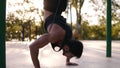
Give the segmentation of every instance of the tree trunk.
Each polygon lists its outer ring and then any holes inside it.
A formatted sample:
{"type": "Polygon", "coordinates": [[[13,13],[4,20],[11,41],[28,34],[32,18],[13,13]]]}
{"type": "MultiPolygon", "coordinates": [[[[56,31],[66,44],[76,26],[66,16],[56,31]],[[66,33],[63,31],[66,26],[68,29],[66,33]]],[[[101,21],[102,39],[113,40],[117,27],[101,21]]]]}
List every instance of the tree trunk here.
{"type": "Polygon", "coordinates": [[[22,41],[24,41],[24,37],[25,39],[24,34],[24,25],[22,23],[22,32],[21,30],[22,34],[22,41]]]}

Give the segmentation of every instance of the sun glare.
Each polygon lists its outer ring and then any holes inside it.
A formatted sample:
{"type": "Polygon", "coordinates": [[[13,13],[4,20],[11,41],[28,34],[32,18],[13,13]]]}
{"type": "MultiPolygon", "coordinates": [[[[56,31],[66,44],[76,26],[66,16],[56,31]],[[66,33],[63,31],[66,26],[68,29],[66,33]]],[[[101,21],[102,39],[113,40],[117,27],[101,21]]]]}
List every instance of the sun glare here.
{"type": "Polygon", "coordinates": [[[43,0],[34,0],[35,7],[36,7],[42,10],[43,8],[43,0]]]}
{"type": "Polygon", "coordinates": [[[10,12],[8,11],[12,12],[13,11],[24,7],[25,9],[30,6],[34,6],[35,8],[39,8],[41,11],[43,8],[43,0],[35,0],[33,1],[34,0],[30,0],[28,1],[32,2],[32,4],[28,3],[30,4],[25,3],[22,5],[17,5],[16,7],[16,4],[20,3],[18,4],[23,3],[23,0],[7,0],[7,11],[10,12]]]}
{"type": "MultiPolygon", "coordinates": [[[[41,12],[43,10],[43,0],[34,0],[34,1],[33,0],[28,0],[29,3],[24,2],[24,0],[7,0],[7,6],[6,6],[6,15],[8,15],[9,13],[12,13],[15,14],[16,17],[19,17],[21,19],[23,18],[24,15],[25,19],[28,19],[32,17],[33,18],[34,17],[38,20],[38,19],[40,19],[40,18],[38,18],[39,17],[39,14],[42,15],[41,12]],[[37,12],[36,13],[35,12],[28,12],[28,13],[25,13],[26,11],[25,10],[30,10],[30,7],[37,8],[39,13],[39,14],[36,14],[37,12]],[[22,14],[18,14],[16,11],[23,10],[24,14],[23,13],[22,14]]],[[[6,17],[7,17],[7,16],[6,17]]]]}

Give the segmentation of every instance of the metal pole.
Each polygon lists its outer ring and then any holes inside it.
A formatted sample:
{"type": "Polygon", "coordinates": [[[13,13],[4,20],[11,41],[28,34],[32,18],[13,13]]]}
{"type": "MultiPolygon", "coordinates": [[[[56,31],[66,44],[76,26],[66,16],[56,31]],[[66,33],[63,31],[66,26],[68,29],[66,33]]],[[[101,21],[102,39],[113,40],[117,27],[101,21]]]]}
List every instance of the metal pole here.
{"type": "Polygon", "coordinates": [[[107,54],[106,55],[107,57],[111,57],[111,0],[107,0],[107,46],[106,50],[107,54]]]}
{"type": "Polygon", "coordinates": [[[6,68],[6,60],[5,47],[5,33],[6,27],[5,29],[6,21],[5,23],[6,19],[6,0],[0,0],[0,68],[6,68]]]}

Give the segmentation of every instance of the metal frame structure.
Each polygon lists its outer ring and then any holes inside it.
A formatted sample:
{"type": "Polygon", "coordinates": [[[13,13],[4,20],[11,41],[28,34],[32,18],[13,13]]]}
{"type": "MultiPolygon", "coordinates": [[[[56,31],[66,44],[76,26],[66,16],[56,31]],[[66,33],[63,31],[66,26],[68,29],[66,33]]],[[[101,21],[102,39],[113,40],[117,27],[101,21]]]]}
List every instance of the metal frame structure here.
{"type": "Polygon", "coordinates": [[[5,28],[6,24],[6,0],[0,0],[0,68],[6,68],[6,55],[5,51],[6,53],[5,44],[5,38],[6,26],[5,28]]]}
{"type": "Polygon", "coordinates": [[[107,0],[107,11],[106,9],[107,12],[107,16],[106,14],[107,20],[107,27],[106,25],[107,29],[107,32],[106,30],[107,34],[107,42],[106,53],[106,57],[111,57],[111,40],[112,42],[111,34],[112,30],[111,32],[111,16],[112,18],[111,13],[111,0],[107,0]]]}
{"type": "MultiPolygon", "coordinates": [[[[6,0],[1,0],[0,3],[0,10],[1,8],[0,13],[0,68],[6,68],[6,53],[5,44],[5,40],[6,26],[6,0]]],[[[106,53],[106,57],[111,57],[111,0],[107,0],[107,16],[106,14],[107,18],[107,32],[106,30],[107,34],[107,42],[106,53]]]]}

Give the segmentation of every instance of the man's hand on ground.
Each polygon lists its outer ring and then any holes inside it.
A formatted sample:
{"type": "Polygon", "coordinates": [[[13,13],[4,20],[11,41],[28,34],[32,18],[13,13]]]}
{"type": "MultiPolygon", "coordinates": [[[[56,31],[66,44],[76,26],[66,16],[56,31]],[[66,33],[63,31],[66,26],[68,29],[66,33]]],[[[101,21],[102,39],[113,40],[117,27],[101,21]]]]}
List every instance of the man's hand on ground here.
{"type": "Polygon", "coordinates": [[[71,66],[78,66],[78,64],[77,63],[67,62],[66,65],[71,66]]]}

